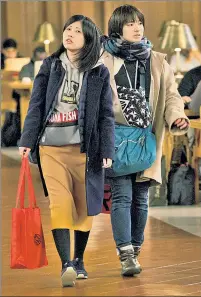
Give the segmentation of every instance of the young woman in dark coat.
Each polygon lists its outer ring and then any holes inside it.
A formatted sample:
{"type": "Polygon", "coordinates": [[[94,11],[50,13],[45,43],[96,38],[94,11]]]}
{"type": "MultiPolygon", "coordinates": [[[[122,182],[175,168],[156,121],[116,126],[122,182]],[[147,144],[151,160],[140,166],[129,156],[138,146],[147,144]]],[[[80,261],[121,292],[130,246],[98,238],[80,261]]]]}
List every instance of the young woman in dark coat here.
{"type": "Polygon", "coordinates": [[[88,278],[87,272],[84,267],[83,257],[92,224],[93,216],[101,212],[104,193],[104,169],[111,166],[114,153],[114,120],[109,72],[99,59],[100,55],[100,45],[98,29],[90,19],[81,15],[75,15],[68,20],[64,27],[63,34],[63,43],[56,53],[45,59],[35,80],[28,111],[25,121],[19,149],[21,156],[26,157],[30,154],[36,157],[39,167],[46,195],[49,194],[53,237],[62,263],[62,269],[61,278],[63,286],[73,286],[76,278],[88,278]],[[75,231],[75,248],[73,262],[70,258],[70,229],[75,231]]]}

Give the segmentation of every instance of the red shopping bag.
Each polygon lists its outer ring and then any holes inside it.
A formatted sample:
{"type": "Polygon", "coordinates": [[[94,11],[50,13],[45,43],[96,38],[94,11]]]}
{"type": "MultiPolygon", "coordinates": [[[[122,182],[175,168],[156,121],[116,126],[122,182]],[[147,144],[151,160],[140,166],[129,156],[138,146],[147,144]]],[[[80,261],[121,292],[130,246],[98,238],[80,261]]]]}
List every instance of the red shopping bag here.
{"type": "Polygon", "coordinates": [[[105,184],[104,187],[104,196],[102,209],[102,213],[109,214],[110,214],[111,210],[112,201],[112,197],[111,188],[109,184],[105,184]]]}
{"type": "Polygon", "coordinates": [[[45,244],[41,220],[40,209],[36,206],[36,202],[31,175],[28,158],[23,158],[20,173],[17,195],[16,202],[16,208],[12,208],[12,225],[11,248],[11,256],[10,267],[13,269],[33,269],[48,265],[46,254],[45,244]],[[24,206],[25,190],[25,176],[26,176],[28,184],[29,207],[25,208],[24,206]],[[21,206],[18,208],[19,201],[21,206]]]}

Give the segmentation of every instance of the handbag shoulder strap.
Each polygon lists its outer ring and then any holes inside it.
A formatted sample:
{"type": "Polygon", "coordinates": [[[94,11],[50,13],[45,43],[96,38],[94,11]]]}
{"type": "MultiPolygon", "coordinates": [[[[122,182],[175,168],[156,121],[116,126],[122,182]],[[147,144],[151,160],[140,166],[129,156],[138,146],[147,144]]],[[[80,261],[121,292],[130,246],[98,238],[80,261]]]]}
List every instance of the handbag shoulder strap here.
{"type": "Polygon", "coordinates": [[[48,83],[49,83],[50,77],[56,64],[56,60],[55,57],[51,64],[49,75],[48,83]]]}
{"type": "Polygon", "coordinates": [[[51,64],[50,73],[51,74],[54,68],[56,63],[56,60],[55,57],[51,64]]]}
{"type": "MultiPolygon", "coordinates": [[[[138,60],[136,60],[136,63],[135,76],[134,88],[136,91],[137,85],[137,81],[138,67],[138,60]]],[[[123,64],[126,72],[127,77],[129,82],[130,88],[133,88],[130,77],[127,70],[125,63],[123,64]]]]}
{"type": "MultiPolygon", "coordinates": [[[[145,73],[142,73],[142,71],[140,71],[140,85],[144,90],[145,88],[145,73]]],[[[134,89],[136,89],[137,85],[137,81],[138,69],[138,65],[139,63],[137,59],[136,64],[135,76],[134,89]]],[[[127,77],[129,82],[130,88],[133,88],[130,77],[127,70],[125,63],[124,62],[124,66],[126,73],[127,77]]]]}
{"type": "Polygon", "coordinates": [[[141,73],[140,71],[140,85],[144,90],[146,86],[145,85],[145,73],[141,73]]]}

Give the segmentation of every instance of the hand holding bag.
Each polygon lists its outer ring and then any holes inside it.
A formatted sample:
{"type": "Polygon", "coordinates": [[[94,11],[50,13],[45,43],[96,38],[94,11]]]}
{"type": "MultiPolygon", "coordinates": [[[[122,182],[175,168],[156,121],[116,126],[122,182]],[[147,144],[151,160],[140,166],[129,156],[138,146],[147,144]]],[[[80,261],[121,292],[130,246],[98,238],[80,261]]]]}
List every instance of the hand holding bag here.
{"type": "Polygon", "coordinates": [[[28,158],[23,158],[20,173],[17,195],[16,203],[16,207],[12,209],[12,225],[11,248],[11,258],[10,267],[13,269],[33,269],[42,267],[48,265],[46,254],[45,244],[41,220],[40,209],[36,206],[36,202],[30,170],[28,158]],[[27,178],[28,184],[29,208],[24,208],[25,189],[25,175],[27,178]],[[21,206],[18,208],[19,201],[21,206]]]}

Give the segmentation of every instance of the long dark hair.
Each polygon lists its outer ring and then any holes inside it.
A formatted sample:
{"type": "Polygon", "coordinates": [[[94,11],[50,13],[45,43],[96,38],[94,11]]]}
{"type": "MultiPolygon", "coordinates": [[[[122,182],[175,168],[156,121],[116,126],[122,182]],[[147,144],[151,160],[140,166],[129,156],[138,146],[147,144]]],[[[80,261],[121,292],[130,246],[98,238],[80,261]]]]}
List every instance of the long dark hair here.
{"type": "Polygon", "coordinates": [[[140,10],[135,7],[131,5],[124,5],[115,9],[110,19],[109,18],[108,29],[108,35],[111,36],[111,35],[116,33],[122,36],[123,34],[123,27],[126,23],[133,22],[138,18],[141,23],[142,21],[143,26],[145,26],[145,23],[144,16],[140,10]]]}
{"type": "MultiPolygon", "coordinates": [[[[76,58],[75,62],[77,63],[79,71],[82,72],[90,70],[97,62],[100,56],[100,47],[101,49],[100,40],[100,31],[96,26],[91,19],[82,15],[75,15],[71,17],[70,17],[64,26],[63,31],[70,25],[75,22],[80,21],[82,25],[82,28],[85,42],[83,47],[79,52],[76,58]]],[[[62,43],[58,50],[53,54],[57,57],[59,57],[63,52],[67,51],[66,50],[64,46],[63,43],[62,43]]]]}

